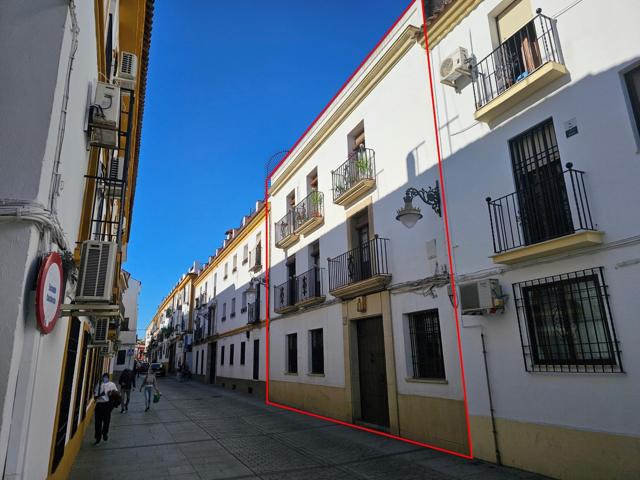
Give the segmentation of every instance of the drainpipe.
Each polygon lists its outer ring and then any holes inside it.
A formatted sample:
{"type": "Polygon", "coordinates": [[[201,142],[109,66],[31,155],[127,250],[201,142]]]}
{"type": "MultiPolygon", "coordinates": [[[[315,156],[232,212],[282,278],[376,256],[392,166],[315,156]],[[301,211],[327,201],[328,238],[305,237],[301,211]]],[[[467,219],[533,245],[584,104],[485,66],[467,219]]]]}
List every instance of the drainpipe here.
{"type": "Polygon", "coordinates": [[[484,362],[486,381],[487,386],[491,420],[495,454],[496,456],[496,462],[498,465],[502,465],[501,455],[498,444],[496,423],[495,422],[494,408],[492,398],[492,393],[490,384],[488,367],[487,356],[484,333],[481,331],[482,350],[484,362]]]}

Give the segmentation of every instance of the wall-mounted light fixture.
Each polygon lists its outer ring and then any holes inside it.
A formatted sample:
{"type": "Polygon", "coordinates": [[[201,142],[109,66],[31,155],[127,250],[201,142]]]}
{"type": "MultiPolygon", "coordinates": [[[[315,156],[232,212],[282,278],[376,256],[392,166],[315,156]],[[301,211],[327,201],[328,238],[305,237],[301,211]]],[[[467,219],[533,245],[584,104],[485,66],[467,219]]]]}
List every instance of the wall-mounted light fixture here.
{"type": "Polygon", "coordinates": [[[437,215],[441,217],[441,209],[439,184],[437,180],[434,187],[429,187],[426,189],[418,189],[411,187],[407,189],[404,198],[405,205],[397,211],[396,220],[400,221],[406,228],[411,228],[423,217],[420,208],[413,206],[412,202],[415,197],[419,197],[426,204],[431,207],[437,215]]]}

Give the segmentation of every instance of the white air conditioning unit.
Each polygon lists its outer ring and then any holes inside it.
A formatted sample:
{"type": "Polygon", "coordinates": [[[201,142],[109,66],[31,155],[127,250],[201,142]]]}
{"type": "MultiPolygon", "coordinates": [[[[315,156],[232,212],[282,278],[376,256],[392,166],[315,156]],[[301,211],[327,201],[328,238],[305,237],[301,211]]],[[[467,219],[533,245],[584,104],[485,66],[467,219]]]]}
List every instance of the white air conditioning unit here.
{"type": "Polygon", "coordinates": [[[82,243],[81,258],[78,283],[75,302],[107,302],[111,301],[115,271],[115,267],[117,248],[117,243],[113,242],[97,241],[89,240],[82,243]]]}
{"type": "Polygon", "coordinates": [[[462,47],[458,47],[455,51],[444,59],[441,64],[440,69],[441,83],[447,85],[457,88],[460,80],[464,78],[471,79],[471,63],[466,49],[462,47]]]}
{"type": "Polygon", "coordinates": [[[93,101],[90,106],[89,119],[89,125],[91,129],[90,145],[108,148],[113,148],[117,146],[118,138],[117,131],[118,131],[120,112],[120,88],[119,86],[101,82],[96,82],[95,91],[93,101]]]}
{"type": "MultiPolygon", "coordinates": [[[[100,188],[104,196],[111,198],[116,197],[116,198],[121,196],[122,192],[124,177],[124,171],[125,157],[122,155],[115,155],[111,157],[106,177],[107,180],[113,180],[113,182],[100,182],[100,188]]],[[[124,224],[123,229],[124,231],[124,224]]]]}
{"type": "Polygon", "coordinates": [[[99,354],[101,357],[105,357],[112,356],[113,354],[113,342],[109,340],[107,340],[104,344],[99,347],[99,354]]]}
{"type": "Polygon", "coordinates": [[[113,82],[123,88],[133,90],[137,79],[138,61],[137,57],[134,53],[123,51],[120,55],[118,66],[118,71],[113,82]]]}
{"type": "Polygon", "coordinates": [[[108,340],[109,321],[108,317],[98,318],[94,319],[93,326],[93,345],[101,345],[105,344],[108,340]]]}
{"type": "Polygon", "coordinates": [[[459,302],[461,306],[461,311],[463,315],[480,315],[502,311],[505,305],[501,287],[497,279],[488,279],[475,282],[463,284],[459,286],[459,302]]]}

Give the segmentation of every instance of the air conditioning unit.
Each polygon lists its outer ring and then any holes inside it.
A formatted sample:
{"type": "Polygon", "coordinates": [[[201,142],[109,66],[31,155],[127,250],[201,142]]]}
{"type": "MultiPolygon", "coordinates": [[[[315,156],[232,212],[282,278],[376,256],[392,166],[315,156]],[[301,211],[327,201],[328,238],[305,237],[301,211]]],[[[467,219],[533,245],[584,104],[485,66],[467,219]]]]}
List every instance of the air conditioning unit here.
{"type": "Polygon", "coordinates": [[[113,148],[117,146],[118,137],[117,132],[119,123],[120,111],[120,86],[102,82],[97,82],[96,84],[93,102],[90,106],[89,117],[89,125],[91,129],[90,145],[108,148],[113,148]]]}
{"type": "Polygon", "coordinates": [[[102,318],[96,318],[93,323],[93,345],[102,345],[108,342],[109,319],[107,316],[102,318]]]}
{"type": "Polygon", "coordinates": [[[455,51],[444,59],[441,64],[440,69],[441,83],[458,89],[460,80],[465,78],[470,80],[472,74],[470,58],[466,49],[462,47],[458,47],[455,51]]]}
{"type": "Polygon", "coordinates": [[[118,67],[118,71],[114,80],[115,84],[127,89],[133,90],[137,79],[138,61],[137,56],[133,53],[124,51],[120,53],[120,57],[118,67]]]}
{"type": "Polygon", "coordinates": [[[459,301],[463,315],[481,315],[491,313],[495,313],[504,309],[504,298],[501,287],[497,279],[488,279],[460,285],[459,292],[460,290],[459,301]]]}
{"type": "Polygon", "coordinates": [[[99,347],[99,354],[101,357],[105,357],[112,356],[113,354],[113,342],[109,340],[107,340],[104,344],[99,347]]]}
{"type": "Polygon", "coordinates": [[[115,271],[115,267],[117,248],[117,243],[113,242],[97,241],[89,240],[82,243],[81,257],[77,290],[75,298],[76,302],[107,302],[111,301],[115,271]]]}

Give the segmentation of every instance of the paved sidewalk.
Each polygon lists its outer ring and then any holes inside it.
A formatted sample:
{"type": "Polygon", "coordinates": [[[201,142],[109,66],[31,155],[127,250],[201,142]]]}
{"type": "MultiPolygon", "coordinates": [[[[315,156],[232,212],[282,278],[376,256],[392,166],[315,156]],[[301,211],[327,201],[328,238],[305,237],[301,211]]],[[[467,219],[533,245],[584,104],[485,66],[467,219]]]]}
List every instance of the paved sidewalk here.
{"type": "Polygon", "coordinates": [[[162,379],[159,386],[163,394],[161,401],[145,414],[143,396],[136,389],[128,413],[120,414],[118,409],[113,411],[109,440],[93,447],[93,425],[89,428],[71,474],[71,479],[182,479],[214,479],[315,480],[372,479],[494,480],[541,479],[542,477],[516,470],[498,467],[478,461],[468,461],[445,454],[268,406],[256,397],[190,381],[181,384],[172,379],[162,379]]]}

